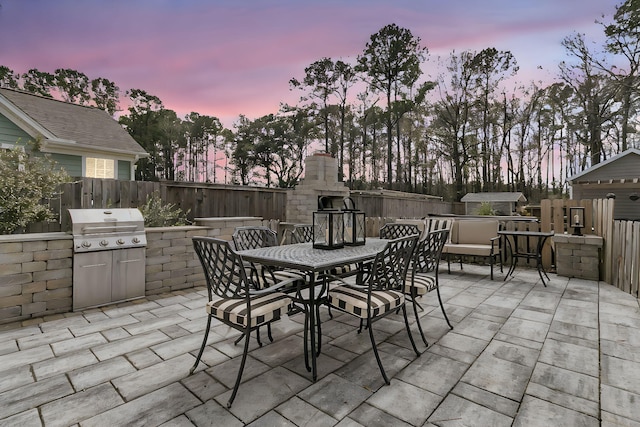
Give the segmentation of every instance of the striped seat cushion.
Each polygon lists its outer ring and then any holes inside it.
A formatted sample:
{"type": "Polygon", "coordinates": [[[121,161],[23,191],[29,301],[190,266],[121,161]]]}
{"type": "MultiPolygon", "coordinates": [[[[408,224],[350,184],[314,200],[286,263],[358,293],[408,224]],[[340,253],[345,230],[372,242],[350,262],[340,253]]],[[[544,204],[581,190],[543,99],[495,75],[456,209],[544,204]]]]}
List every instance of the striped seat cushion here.
{"type": "MultiPolygon", "coordinates": [[[[328,294],[330,304],[363,319],[367,319],[367,292],[347,286],[339,286],[330,290],[328,294]]],[[[396,291],[388,290],[390,291],[372,291],[371,306],[371,316],[376,317],[389,311],[394,310],[404,303],[404,294],[396,291]]]]}
{"type": "Polygon", "coordinates": [[[413,284],[409,277],[405,282],[405,287],[404,289],[405,293],[412,295],[423,295],[435,289],[436,285],[435,277],[427,275],[416,274],[414,278],[413,284]]]}
{"type": "MultiPolygon", "coordinates": [[[[251,312],[250,327],[254,327],[280,318],[282,314],[287,312],[287,308],[292,301],[290,297],[283,293],[277,292],[267,294],[251,298],[251,312]]],[[[248,325],[247,310],[246,299],[222,299],[208,302],[206,307],[207,313],[217,318],[245,327],[248,325]]]]}
{"type": "Polygon", "coordinates": [[[339,276],[349,273],[353,270],[352,269],[350,265],[345,265],[343,266],[335,267],[335,268],[331,270],[331,273],[336,275],[339,276]]]}

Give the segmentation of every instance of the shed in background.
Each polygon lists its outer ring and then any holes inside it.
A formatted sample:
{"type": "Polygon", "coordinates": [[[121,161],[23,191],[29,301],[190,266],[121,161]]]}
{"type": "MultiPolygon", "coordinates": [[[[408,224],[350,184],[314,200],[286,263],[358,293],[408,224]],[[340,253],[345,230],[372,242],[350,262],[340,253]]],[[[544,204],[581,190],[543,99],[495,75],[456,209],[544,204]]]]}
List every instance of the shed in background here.
{"type": "Polygon", "coordinates": [[[496,215],[515,215],[521,212],[527,200],[523,193],[519,192],[484,192],[480,193],[468,193],[462,197],[461,202],[465,203],[465,215],[476,215],[478,211],[483,203],[489,203],[492,207],[496,215]]]}
{"type": "Polygon", "coordinates": [[[614,219],[619,220],[640,220],[640,150],[633,148],[623,152],[568,178],[571,199],[592,199],[615,198],[614,219]]]}

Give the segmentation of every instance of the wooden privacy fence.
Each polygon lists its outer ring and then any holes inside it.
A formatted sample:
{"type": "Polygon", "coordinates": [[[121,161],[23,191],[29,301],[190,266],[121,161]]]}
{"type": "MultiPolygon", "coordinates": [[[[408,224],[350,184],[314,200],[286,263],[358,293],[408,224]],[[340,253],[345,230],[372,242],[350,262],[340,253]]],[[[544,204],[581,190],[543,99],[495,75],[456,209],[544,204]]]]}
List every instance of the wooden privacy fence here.
{"type": "MultiPolygon", "coordinates": [[[[612,248],[617,244],[613,239],[613,221],[614,199],[584,199],[580,200],[546,199],[541,201],[540,230],[545,231],[552,231],[557,234],[572,233],[574,229],[568,229],[567,220],[570,207],[579,206],[585,208],[584,224],[583,234],[591,234],[603,237],[604,241],[602,252],[600,270],[600,278],[611,284],[611,272],[612,248]]],[[[543,264],[545,268],[551,265],[552,259],[552,243],[550,239],[543,250],[543,264]]]]}
{"type": "Polygon", "coordinates": [[[189,220],[201,217],[223,217],[252,216],[261,217],[267,220],[285,218],[287,193],[285,189],[250,187],[231,185],[165,182],[131,181],[84,178],[74,182],[62,185],[59,199],[49,201],[49,205],[60,218],[60,223],[37,223],[28,228],[28,232],[70,231],[70,219],[67,214],[67,209],[92,208],[134,208],[143,206],[151,196],[157,193],[166,204],[172,204],[186,213],[189,220]]]}
{"type": "Polygon", "coordinates": [[[640,297],[639,291],[640,285],[640,221],[634,221],[616,220],[613,225],[611,251],[611,265],[610,269],[611,275],[610,284],[636,297],[640,297]]]}
{"type": "MultiPolygon", "coordinates": [[[[67,214],[67,209],[94,208],[134,208],[142,206],[155,193],[159,194],[164,203],[174,205],[187,214],[187,219],[191,221],[195,218],[251,216],[272,220],[286,221],[287,193],[293,189],[270,188],[202,183],[193,183],[166,181],[155,182],[84,178],[75,182],[62,185],[60,189],[60,197],[47,203],[60,218],[60,222],[32,224],[28,228],[28,232],[50,232],[70,230],[70,219],[67,214]]],[[[358,191],[351,193],[358,207],[369,215],[379,217],[404,217],[410,214],[422,217],[428,214],[449,213],[460,208],[461,204],[451,203],[419,195],[395,192],[368,192],[358,191]]]]}

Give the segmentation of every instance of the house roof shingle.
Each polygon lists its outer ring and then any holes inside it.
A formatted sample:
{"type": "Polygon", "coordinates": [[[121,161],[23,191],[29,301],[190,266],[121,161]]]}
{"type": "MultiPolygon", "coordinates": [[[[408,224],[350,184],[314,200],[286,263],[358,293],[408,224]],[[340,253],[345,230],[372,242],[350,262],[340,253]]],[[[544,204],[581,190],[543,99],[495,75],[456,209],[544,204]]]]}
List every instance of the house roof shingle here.
{"type": "MultiPolygon", "coordinates": [[[[608,159],[582,171],[566,179],[570,182],[578,181],[578,179],[585,179],[589,175],[599,170],[604,168],[613,163],[625,157],[635,156],[640,157],[640,149],[630,148],[625,151],[618,154],[608,159]]],[[[632,177],[626,177],[629,178],[637,177],[637,175],[632,177]]]]}
{"type": "Polygon", "coordinates": [[[468,193],[460,199],[463,202],[470,202],[474,203],[489,202],[526,202],[527,200],[523,193],[519,192],[483,192],[479,193],[468,193]]]}
{"type": "Polygon", "coordinates": [[[147,153],[108,113],[98,108],[78,105],[11,89],[0,88],[0,94],[23,113],[39,124],[57,138],[74,142],[102,150],[124,152],[145,157],[147,153]]]}

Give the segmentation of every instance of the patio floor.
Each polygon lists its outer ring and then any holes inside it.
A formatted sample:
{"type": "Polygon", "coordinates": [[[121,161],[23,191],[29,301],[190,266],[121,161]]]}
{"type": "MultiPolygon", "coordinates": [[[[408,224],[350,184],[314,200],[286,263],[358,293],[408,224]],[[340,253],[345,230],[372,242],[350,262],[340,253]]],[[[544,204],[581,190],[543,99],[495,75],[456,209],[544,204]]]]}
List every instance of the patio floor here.
{"type": "Polygon", "coordinates": [[[0,325],[0,426],[107,426],[141,425],[190,426],[428,426],[432,425],[509,426],[640,425],[640,311],[637,299],[607,284],[552,275],[549,286],[545,289],[534,270],[519,268],[507,282],[499,271],[494,281],[488,279],[488,267],[465,265],[463,271],[441,272],[441,292],[454,329],[449,331],[433,293],[424,298],[423,322],[431,345],[425,350],[414,324],[412,330],[423,354],[418,358],[410,349],[401,316],[394,316],[374,324],[384,365],[392,383],[384,386],[366,333],[357,335],[353,318],[335,312],[332,321],[323,309],[323,351],[318,360],[319,380],[313,384],[302,360],[302,315],[287,317],[273,326],[274,342],[258,348],[254,340],[238,395],[231,409],[226,408],[243,345],[233,346],[237,333],[222,325],[214,326],[201,364],[193,376],[188,374],[202,339],[205,322],[205,289],[195,289],[67,315],[42,322],[19,325],[0,325]]]}

